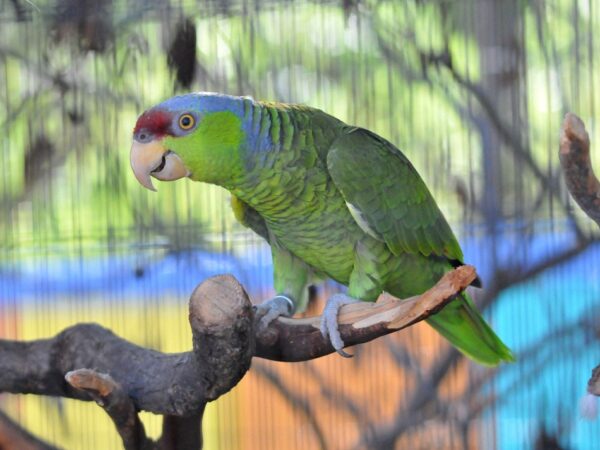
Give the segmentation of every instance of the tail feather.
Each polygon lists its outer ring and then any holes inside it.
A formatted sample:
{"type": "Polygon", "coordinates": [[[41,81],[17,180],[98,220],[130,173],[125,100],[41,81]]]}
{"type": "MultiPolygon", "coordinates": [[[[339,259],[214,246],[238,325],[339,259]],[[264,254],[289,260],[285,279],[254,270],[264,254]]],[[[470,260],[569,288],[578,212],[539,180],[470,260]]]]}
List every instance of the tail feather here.
{"type": "Polygon", "coordinates": [[[468,295],[464,292],[461,296],[451,302],[439,312],[428,319],[427,322],[463,353],[470,358],[479,363],[488,366],[495,366],[503,361],[514,362],[515,359],[511,351],[500,339],[485,321],[468,295]]]}

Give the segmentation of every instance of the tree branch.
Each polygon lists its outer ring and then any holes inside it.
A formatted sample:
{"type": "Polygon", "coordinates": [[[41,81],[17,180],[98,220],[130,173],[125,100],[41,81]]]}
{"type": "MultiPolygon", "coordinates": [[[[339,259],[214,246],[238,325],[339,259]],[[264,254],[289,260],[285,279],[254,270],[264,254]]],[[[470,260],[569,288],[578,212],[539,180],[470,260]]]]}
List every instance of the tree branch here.
{"type": "Polygon", "coordinates": [[[594,173],[591,165],[589,136],[581,119],[572,113],[567,113],[563,122],[560,139],[560,160],[564,173],[567,186],[572,196],[585,213],[600,226],[600,184],[594,173]]]}
{"type": "Polygon", "coordinates": [[[162,414],[185,416],[197,413],[207,401],[214,399],[234,386],[248,369],[253,352],[252,307],[242,287],[230,276],[219,276],[205,281],[193,293],[190,300],[190,321],[193,337],[193,351],[174,354],[165,354],[129,343],[108,330],[96,324],[80,324],[66,329],[53,338],[26,342],[0,340],[0,391],[60,396],[90,400],[89,394],[66,383],[64,377],[67,373],[78,369],[93,368],[95,372],[107,374],[129,395],[136,409],[162,414]]]}
{"type": "MultiPolygon", "coordinates": [[[[309,360],[334,352],[333,346],[319,333],[320,318],[297,319],[279,318],[260,334],[255,334],[253,309],[244,288],[231,276],[217,276],[204,281],[192,294],[189,305],[189,317],[193,338],[193,351],[168,355],[134,345],[97,324],[81,324],[68,328],[52,338],[26,342],[0,340],[0,391],[60,396],[95,401],[109,414],[123,440],[126,449],[145,449],[157,444],[147,438],[136,411],[143,410],[165,415],[162,438],[157,442],[158,448],[193,448],[201,446],[200,423],[205,404],[225,393],[238,383],[249,368],[252,356],[284,361],[309,360]]],[[[382,293],[377,303],[344,305],[339,314],[340,332],[348,346],[366,342],[417,323],[440,310],[476,278],[475,268],[462,266],[447,274],[432,288],[422,295],[403,300],[382,293]]]]}
{"type": "Polygon", "coordinates": [[[69,372],[65,376],[66,381],[75,388],[88,393],[93,400],[104,409],[113,421],[122,440],[126,450],[147,449],[152,449],[154,443],[146,437],[144,426],[140,420],[132,400],[122,388],[109,375],[98,373],[89,369],[81,369],[69,372]]]}
{"type": "MultiPolygon", "coordinates": [[[[595,175],[591,165],[590,148],[590,140],[583,121],[573,113],[567,113],[561,129],[559,157],[564,173],[567,186],[572,196],[585,213],[600,226],[600,183],[595,175]]],[[[600,397],[600,364],[592,370],[592,375],[588,382],[588,393],[600,397]]]]}
{"type": "MultiPolygon", "coordinates": [[[[382,294],[376,303],[357,303],[344,306],[338,316],[339,329],[343,340],[347,347],[367,342],[376,338],[410,326],[427,318],[438,311],[476,279],[476,272],[472,266],[462,266],[448,273],[432,288],[422,295],[400,300],[386,293],[382,294]]],[[[320,316],[311,318],[303,319],[280,318],[272,323],[266,332],[257,336],[255,356],[281,361],[302,361],[312,359],[329,354],[335,351],[328,340],[320,334],[320,316]]]]}

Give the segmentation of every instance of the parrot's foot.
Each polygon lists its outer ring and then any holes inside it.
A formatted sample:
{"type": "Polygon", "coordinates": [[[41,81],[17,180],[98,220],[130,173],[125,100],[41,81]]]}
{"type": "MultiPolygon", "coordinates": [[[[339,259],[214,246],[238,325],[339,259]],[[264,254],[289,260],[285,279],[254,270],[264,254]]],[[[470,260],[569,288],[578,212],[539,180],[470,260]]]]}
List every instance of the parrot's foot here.
{"type": "Polygon", "coordinates": [[[335,294],[327,300],[327,302],[322,314],[320,329],[323,336],[329,339],[336,352],[342,356],[348,358],[353,356],[344,351],[343,349],[345,345],[341,337],[338,326],[337,316],[340,308],[344,305],[359,302],[361,301],[344,294],[335,294]]]}
{"type": "Polygon", "coordinates": [[[258,305],[254,306],[255,310],[255,317],[258,321],[258,330],[261,331],[267,328],[271,322],[280,316],[292,316],[294,309],[294,303],[289,297],[282,295],[277,295],[277,296],[258,305]]]}

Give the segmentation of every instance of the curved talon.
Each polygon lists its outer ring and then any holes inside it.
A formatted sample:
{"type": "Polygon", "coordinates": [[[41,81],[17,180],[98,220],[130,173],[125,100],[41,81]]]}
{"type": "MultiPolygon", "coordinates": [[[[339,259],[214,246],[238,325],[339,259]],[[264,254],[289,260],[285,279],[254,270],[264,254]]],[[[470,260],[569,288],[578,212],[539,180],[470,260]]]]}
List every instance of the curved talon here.
{"type": "Polygon", "coordinates": [[[329,339],[337,353],[346,358],[354,357],[353,355],[346,352],[343,349],[345,345],[341,337],[338,327],[337,317],[339,309],[344,305],[361,301],[343,294],[334,294],[327,302],[323,312],[320,327],[321,333],[325,339],[329,339]]]}
{"type": "Polygon", "coordinates": [[[352,354],[350,354],[346,352],[342,349],[336,349],[336,352],[341,356],[345,358],[352,358],[355,356],[352,354]]]}

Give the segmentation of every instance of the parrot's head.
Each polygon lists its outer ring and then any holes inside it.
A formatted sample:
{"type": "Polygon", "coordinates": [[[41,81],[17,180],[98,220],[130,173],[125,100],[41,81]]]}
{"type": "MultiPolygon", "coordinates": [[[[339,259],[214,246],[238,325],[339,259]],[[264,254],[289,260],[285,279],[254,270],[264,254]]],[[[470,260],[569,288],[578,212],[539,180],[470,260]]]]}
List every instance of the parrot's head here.
{"type": "Polygon", "coordinates": [[[217,183],[223,183],[237,171],[240,162],[239,150],[244,134],[242,129],[243,99],[222,95],[206,93],[196,93],[174,97],[147,110],[139,117],[133,131],[133,142],[130,155],[131,166],[138,181],[146,188],[155,191],[151,178],[167,181],[188,177],[198,181],[217,183]]]}

